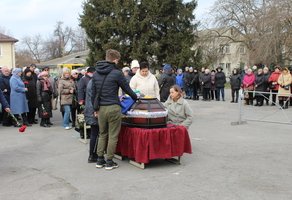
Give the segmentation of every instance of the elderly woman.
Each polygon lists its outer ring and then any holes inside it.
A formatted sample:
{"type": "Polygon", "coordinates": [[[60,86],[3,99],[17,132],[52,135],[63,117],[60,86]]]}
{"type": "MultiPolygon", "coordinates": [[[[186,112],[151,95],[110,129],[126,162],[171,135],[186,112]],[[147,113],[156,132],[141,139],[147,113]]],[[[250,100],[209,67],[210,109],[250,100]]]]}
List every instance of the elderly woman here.
{"type": "Polygon", "coordinates": [[[30,126],[30,125],[27,120],[27,114],[25,113],[29,112],[28,105],[26,97],[26,93],[28,90],[29,89],[25,88],[25,85],[21,79],[22,71],[23,70],[19,68],[15,68],[12,73],[13,74],[10,80],[10,89],[11,87],[10,100],[11,110],[12,114],[21,115],[23,122],[24,125],[30,126]]]}
{"type": "Polygon", "coordinates": [[[70,116],[71,112],[71,108],[73,101],[73,96],[76,89],[75,86],[74,80],[73,80],[70,78],[71,74],[69,70],[64,70],[63,73],[62,77],[59,81],[58,88],[59,89],[60,103],[64,112],[63,123],[64,128],[67,130],[71,129],[71,127],[69,125],[70,116]]]}
{"type": "Polygon", "coordinates": [[[279,88],[278,92],[279,104],[282,108],[283,109],[287,109],[288,107],[288,100],[291,95],[290,89],[291,89],[292,78],[290,73],[288,69],[286,68],[285,67],[282,71],[282,72],[278,79],[279,88]]]}
{"type": "Polygon", "coordinates": [[[38,112],[39,116],[41,119],[40,126],[43,127],[50,127],[51,125],[49,120],[52,115],[52,106],[51,102],[53,91],[53,89],[51,83],[49,79],[49,75],[47,71],[43,71],[38,75],[37,88],[37,94],[38,108],[38,112]]]}
{"type": "Polygon", "coordinates": [[[187,101],[183,98],[183,94],[181,88],[177,85],[175,85],[170,88],[170,93],[169,97],[165,103],[164,104],[164,105],[168,111],[168,123],[185,126],[187,129],[192,123],[192,118],[193,113],[187,101]]]}
{"type": "Polygon", "coordinates": [[[139,90],[143,95],[151,97],[156,98],[160,101],[159,86],[157,80],[153,74],[149,71],[149,64],[146,62],[141,62],[140,64],[140,68],[132,78],[130,82],[130,86],[132,90],[139,90]]]}
{"type": "Polygon", "coordinates": [[[247,71],[248,72],[244,75],[242,84],[243,88],[244,91],[248,91],[247,92],[245,96],[246,105],[253,105],[253,94],[254,93],[250,92],[254,90],[255,80],[255,76],[252,70],[252,69],[249,68],[247,71]]]}

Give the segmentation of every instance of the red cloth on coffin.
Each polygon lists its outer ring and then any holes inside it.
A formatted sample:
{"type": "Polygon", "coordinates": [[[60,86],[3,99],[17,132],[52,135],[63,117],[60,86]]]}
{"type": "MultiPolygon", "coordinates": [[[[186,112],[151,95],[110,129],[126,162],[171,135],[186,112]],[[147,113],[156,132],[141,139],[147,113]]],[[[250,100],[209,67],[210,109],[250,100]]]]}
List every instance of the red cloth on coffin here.
{"type": "Polygon", "coordinates": [[[183,153],[192,153],[192,149],[190,140],[187,129],[182,126],[168,125],[168,128],[155,128],[153,129],[137,128],[122,126],[119,136],[116,152],[121,154],[122,156],[126,156],[133,159],[137,162],[142,163],[147,163],[151,160],[156,159],[165,159],[183,155],[183,153]]]}

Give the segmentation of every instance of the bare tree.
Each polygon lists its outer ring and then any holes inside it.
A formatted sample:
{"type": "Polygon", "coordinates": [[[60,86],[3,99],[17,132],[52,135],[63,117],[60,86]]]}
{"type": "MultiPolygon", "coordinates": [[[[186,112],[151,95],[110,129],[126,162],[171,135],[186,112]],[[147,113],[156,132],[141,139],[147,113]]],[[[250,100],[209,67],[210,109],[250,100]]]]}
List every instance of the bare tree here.
{"type": "MultiPolygon", "coordinates": [[[[290,0],[280,0],[282,1],[274,0],[217,0],[212,10],[215,26],[218,27],[234,28],[239,34],[243,36],[243,40],[241,42],[245,43],[250,52],[250,64],[257,63],[264,63],[268,64],[273,63],[283,63],[291,58],[291,21],[292,15],[291,11],[292,3],[290,0]]],[[[234,38],[229,38],[234,40],[234,38]]]]}
{"type": "Polygon", "coordinates": [[[32,37],[28,36],[27,36],[22,39],[22,41],[25,46],[31,54],[36,61],[39,62],[42,60],[43,60],[43,40],[40,34],[38,34],[32,37]]]}

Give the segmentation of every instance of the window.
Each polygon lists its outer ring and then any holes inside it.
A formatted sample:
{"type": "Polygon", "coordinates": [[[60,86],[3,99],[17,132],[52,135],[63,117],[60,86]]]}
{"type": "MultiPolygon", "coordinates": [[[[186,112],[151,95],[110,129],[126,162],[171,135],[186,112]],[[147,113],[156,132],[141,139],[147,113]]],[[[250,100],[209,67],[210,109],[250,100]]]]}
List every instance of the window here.
{"type": "Polygon", "coordinates": [[[219,49],[219,53],[223,54],[224,52],[224,45],[220,45],[219,49]]]}
{"type": "Polygon", "coordinates": [[[226,63],[226,68],[230,73],[231,69],[231,63],[226,63]]]}
{"type": "Polygon", "coordinates": [[[240,45],[239,50],[240,54],[245,54],[245,46],[244,45],[240,45]]]}
{"type": "Polygon", "coordinates": [[[226,45],[225,48],[225,52],[226,54],[230,54],[230,45],[226,45]]]}

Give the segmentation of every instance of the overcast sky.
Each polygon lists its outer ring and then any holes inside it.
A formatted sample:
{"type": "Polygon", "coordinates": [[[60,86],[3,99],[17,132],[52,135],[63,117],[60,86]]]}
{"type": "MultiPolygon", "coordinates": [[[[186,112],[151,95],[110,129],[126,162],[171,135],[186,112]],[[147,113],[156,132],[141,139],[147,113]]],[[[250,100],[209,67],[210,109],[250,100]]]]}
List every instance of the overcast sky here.
{"type": "MultiPolygon", "coordinates": [[[[39,33],[45,38],[49,36],[53,31],[57,21],[63,21],[65,26],[69,26],[74,28],[78,26],[78,18],[80,13],[82,13],[82,7],[81,7],[83,0],[15,0],[0,0],[0,30],[4,29],[7,33],[16,38],[20,40],[25,36],[31,36],[39,33]]],[[[215,0],[198,0],[198,7],[196,11],[196,15],[197,19],[203,18],[206,13],[208,13],[208,8],[214,4],[215,0]]]]}

